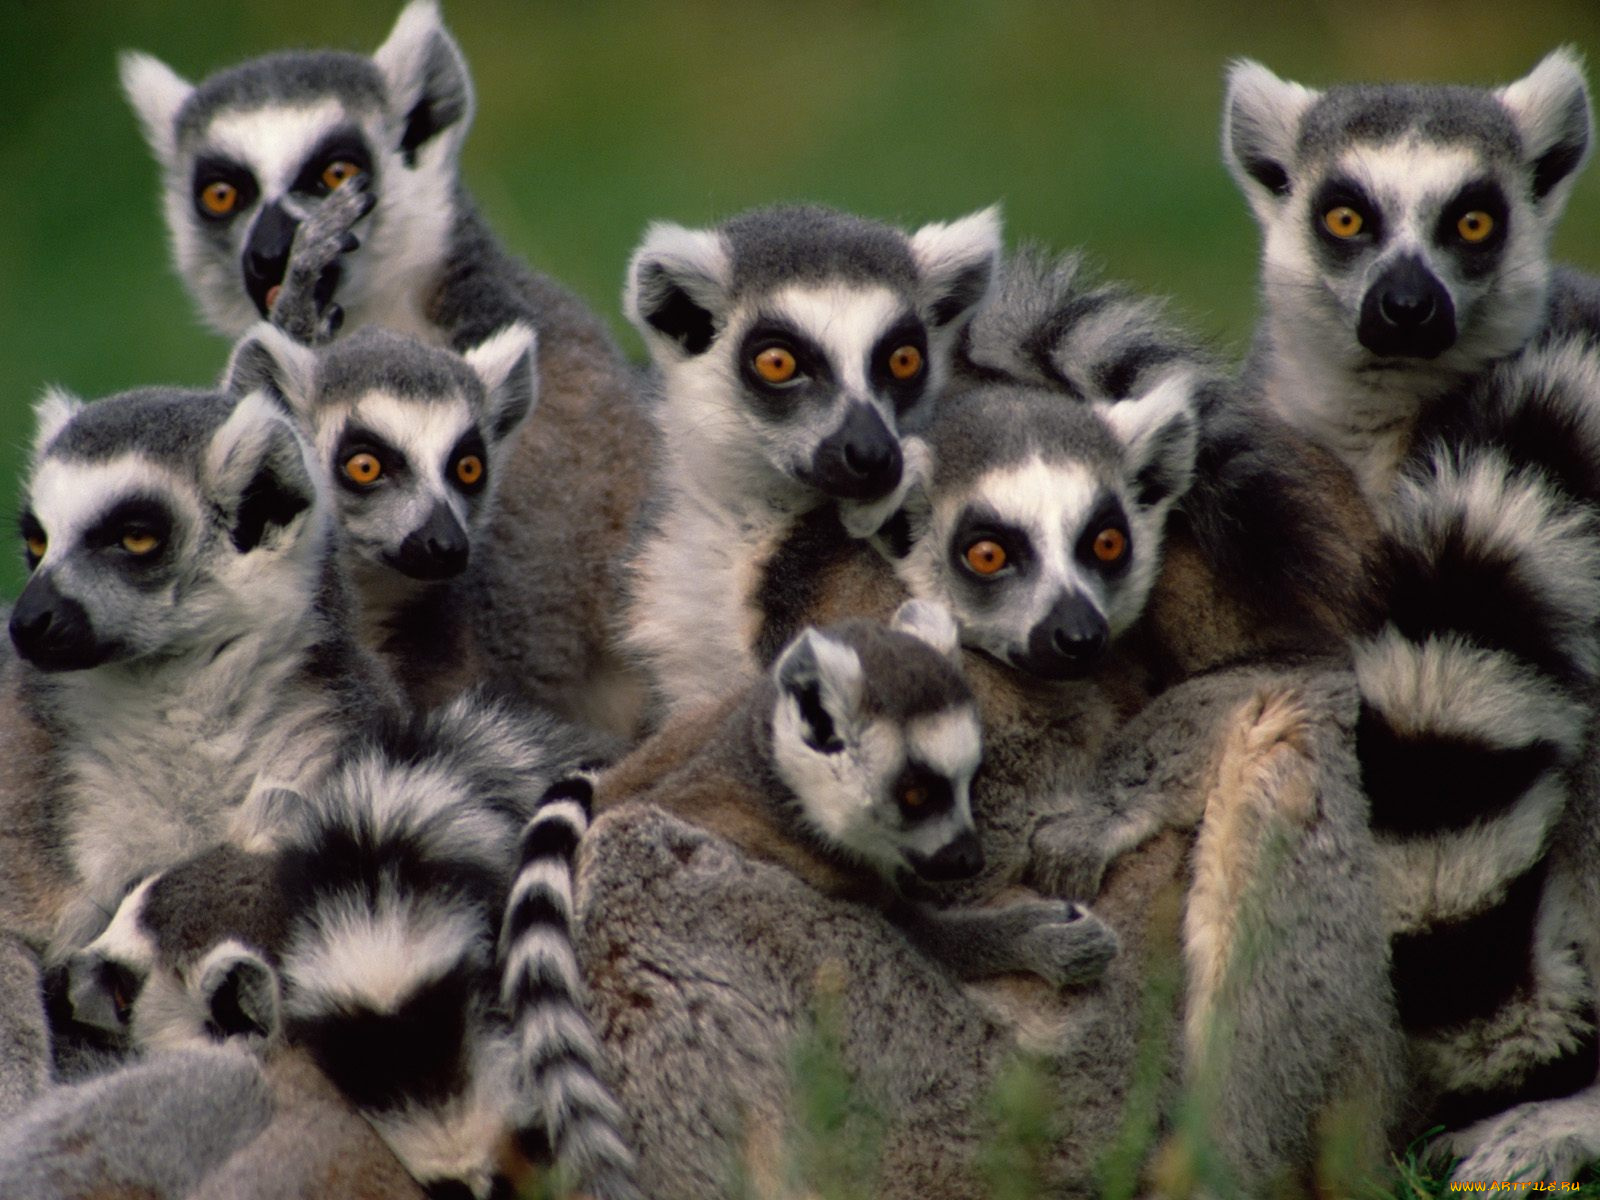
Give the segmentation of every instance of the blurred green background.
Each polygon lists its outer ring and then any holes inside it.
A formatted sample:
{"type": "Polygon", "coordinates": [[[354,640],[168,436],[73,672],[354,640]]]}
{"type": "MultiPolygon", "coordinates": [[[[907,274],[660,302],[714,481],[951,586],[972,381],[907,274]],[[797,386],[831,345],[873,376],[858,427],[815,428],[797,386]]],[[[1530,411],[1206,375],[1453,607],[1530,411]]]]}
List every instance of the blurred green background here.
{"type": "MultiPolygon", "coordinates": [[[[463,162],[468,182],[509,247],[586,294],[640,352],[616,313],[622,268],[645,223],[655,216],[702,224],[756,203],[812,199],[907,223],[949,217],[1001,200],[1010,238],[1089,248],[1109,274],[1175,297],[1180,313],[1231,350],[1243,347],[1253,318],[1256,231],[1216,152],[1222,68],[1231,56],[1250,55],[1307,84],[1386,77],[1497,83],[1519,76],[1556,43],[1600,48],[1600,2],[1588,0],[1465,0],[1431,4],[1367,0],[1272,5],[1239,3],[899,2],[624,4],[445,0],[445,15],[473,68],[480,106],[463,162]]],[[[126,46],[152,51],[191,79],[266,50],[315,44],[369,51],[388,34],[399,0],[271,0],[270,4],[0,0],[0,419],[0,517],[9,529],[36,394],[51,381],[90,397],[149,382],[206,383],[221,369],[226,343],[201,329],[167,263],[155,168],[115,82],[115,51],[126,46]]],[[[1560,257],[1600,270],[1600,168],[1581,179],[1556,247],[1560,257]]],[[[0,552],[0,597],[21,586],[20,553],[0,552]]]]}

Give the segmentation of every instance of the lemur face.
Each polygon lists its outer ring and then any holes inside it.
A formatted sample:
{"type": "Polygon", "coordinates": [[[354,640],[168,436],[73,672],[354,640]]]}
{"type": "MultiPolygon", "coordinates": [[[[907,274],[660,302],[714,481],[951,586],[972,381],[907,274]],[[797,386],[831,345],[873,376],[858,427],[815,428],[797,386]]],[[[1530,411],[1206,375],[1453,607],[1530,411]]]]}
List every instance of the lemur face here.
{"type": "Polygon", "coordinates": [[[68,961],[68,991],[75,1019],[114,1038],[147,1049],[162,1050],[239,1038],[251,1045],[265,1045],[280,1028],[280,982],[271,958],[282,936],[284,918],[271,856],[220,845],[172,868],[145,878],[129,891],[104,932],[68,961]]]}
{"type": "Polygon", "coordinates": [[[471,84],[461,54],[444,28],[433,0],[417,0],[403,11],[388,41],[371,57],[335,52],[286,53],[247,62],[192,86],[152,56],[129,53],[122,60],[122,83],[164,173],[165,212],[178,272],[212,326],[233,337],[266,314],[285,273],[294,233],[313,207],[337,187],[366,185],[378,201],[362,228],[359,249],[343,257],[322,279],[323,301],[336,291],[343,308],[354,314],[392,301],[389,292],[439,257],[453,205],[457,158],[472,112],[471,84]]]}
{"type": "Polygon", "coordinates": [[[494,484],[511,439],[538,400],[534,332],[524,325],[510,325],[461,357],[376,328],[362,329],[318,352],[307,350],[266,324],[247,335],[234,351],[228,373],[227,388],[242,395],[260,389],[281,401],[301,422],[328,477],[348,548],[370,567],[424,581],[447,579],[466,569],[473,541],[488,523],[494,484]]]}
{"type": "Polygon", "coordinates": [[[304,457],[304,448],[288,421],[271,404],[204,393],[151,389],[107,398],[87,407],[59,392],[40,403],[34,460],[22,508],[20,527],[30,577],[12,612],[9,632],[20,656],[46,672],[83,670],[121,662],[150,664],[190,655],[208,656],[246,633],[271,633],[264,613],[290,627],[300,622],[312,602],[326,532],[319,490],[304,457]]]}
{"type": "Polygon", "coordinates": [[[1242,62],[1232,70],[1224,124],[1224,151],[1263,228],[1263,281],[1271,322],[1298,329],[1303,339],[1354,370],[1466,372],[1522,346],[1543,316],[1549,238],[1590,143],[1587,91],[1575,57],[1558,50],[1525,79],[1496,91],[1451,87],[1339,87],[1320,94],[1279,79],[1258,64],[1242,62]]]}
{"type": "Polygon", "coordinates": [[[1052,681],[1080,678],[1096,669],[1110,643],[1140,616],[1159,567],[1167,511],[1188,487],[1197,448],[1187,380],[1177,376],[1143,397],[1096,408],[1048,392],[1014,387],[982,387],[951,394],[929,440],[934,460],[933,479],[909,498],[904,518],[910,543],[896,569],[914,595],[948,605],[959,627],[962,644],[1035,678],[1052,681]]]}
{"type": "Polygon", "coordinates": [[[802,821],[827,846],[865,864],[893,885],[910,876],[934,882],[966,878],[982,869],[983,859],[971,813],[970,786],[982,754],[977,709],[951,657],[956,651],[955,627],[944,610],[912,600],[897,614],[893,630],[859,622],[801,633],[779,656],[770,675],[771,746],[775,770],[790,790],[802,821]]]}
{"type": "Polygon", "coordinates": [[[922,425],[946,379],[953,340],[989,287],[999,250],[998,219],[992,210],[908,236],[888,227],[824,209],[778,208],[747,214],[713,230],[694,231],[671,225],[654,225],[631,263],[626,305],[664,378],[663,425],[672,444],[728,471],[739,488],[762,497],[874,500],[893,492],[902,477],[901,435],[922,425]]]}

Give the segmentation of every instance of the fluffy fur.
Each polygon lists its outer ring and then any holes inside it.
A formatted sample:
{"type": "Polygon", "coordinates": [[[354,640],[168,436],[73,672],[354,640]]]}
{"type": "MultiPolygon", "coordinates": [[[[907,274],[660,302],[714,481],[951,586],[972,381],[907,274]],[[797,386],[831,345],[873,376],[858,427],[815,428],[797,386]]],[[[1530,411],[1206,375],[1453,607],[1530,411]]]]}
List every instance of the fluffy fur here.
{"type": "Polygon", "coordinates": [[[495,649],[483,665],[497,681],[542,705],[624,735],[635,730],[642,703],[642,683],[610,649],[622,591],[622,557],[652,472],[655,433],[636,396],[639,381],[597,316],[564,288],[513,259],[488,231],[458,179],[459,152],[473,115],[472,86],[465,62],[432,0],[413,0],[373,56],[325,51],[275,54],[230,68],[191,86],[145,54],[124,56],[123,84],[163,170],[166,214],[176,268],[209,323],[235,337],[268,313],[295,254],[332,255],[316,284],[316,300],[340,307],[345,330],[377,325],[465,353],[517,321],[538,331],[539,409],[507,449],[498,496],[485,533],[474,639],[495,649]],[[320,228],[311,245],[297,238],[329,196],[324,171],[343,163],[360,173],[332,192],[363,186],[376,202],[344,207],[357,236],[320,228]],[[238,200],[222,218],[209,215],[195,189],[198,169],[235,186],[238,200]]]}
{"type": "Polygon", "coordinates": [[[652,671],[661,705],[666,712],[717,698],[753,678],[753,663],[738,649],[759,617],[748,602],[763,559],[795,516],[837,500],[869,507],[895,495],[907,477],[905,437],[927,421],[948,374],[950,356],[964,324],[988,290],[999,252],[999,216],[992,210],[906,234],[880,223],[816,207],[781,207],[746,213],[708,231],[663,224],[651,226],[630,265],[624,305],[649,347],[657,375],[656,415],[665,457],[660,497],[635,557],[627,642],[652,671]],[[779,354],[780,378],[765,380],[758,368],[763,354],[779,354]]]}

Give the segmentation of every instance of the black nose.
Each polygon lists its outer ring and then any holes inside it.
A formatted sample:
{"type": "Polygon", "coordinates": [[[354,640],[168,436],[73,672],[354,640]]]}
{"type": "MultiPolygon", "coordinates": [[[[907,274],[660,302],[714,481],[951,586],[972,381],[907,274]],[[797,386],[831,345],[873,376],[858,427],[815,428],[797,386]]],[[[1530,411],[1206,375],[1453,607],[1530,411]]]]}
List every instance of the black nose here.
{"type": "Polygon", "coordinates": [[[1376,355],[1425,358],[1437,357],[1454,344],[1457,334],[1453,302],[1447,289],[1419,258],[1408,255],[1398,260],[1375,281],[1364,298],[1357,333],[1362,346],[1376,355]]]}
{"type": "Polygon", "coordinates": [[[888,428],[878,410],[870,405],[857,403],[850,406],[843,422],[817,446],[806,482],[831,497],[840,499],[875,500],[887,495],[899,484],[902,470],[902,456],[898,440],[888,428]]]}
{"type": "Polygon", "coordinates": [[[276,201],[263,208],[250,231],[243,254],[243,272],[247,292],[263,318],[268,315],[267,294],[274,287],[282,283],[298,222],[276,201]]]}
{"type": "Polygon", "coordinates": [[[1015,666],[1042,679],[1057,680],[1080,678],[1090,673],[1100,662],[1109,643],[1109,625],[1101,611],[1081,593],[1062,593],[1046,615],[1030,632],[1025,653],[1012,659],[1015,666]]]}
{"type": "Polygon", "coordinates": [[[40,669],[47,671],[65,671],[85,669],[98,665],[111,657],[113,647],[101,644],[96,637],[88,612],[81,603],[60,593],[49,576],[36,575],[22,591],[12,612],[9,624],[9,634],[20,656],[40,669]]]}
{"type": "Polygon", "coordinates": [[[466,533],[451,510],[442,503],[433,508],[427,522],[404,538],[398,553],[391,561],[395,567],[410,577],[422,580],[441,580],[460,574],[465,568],[469,558],[470,544],[466,533]]]}
{"type": "Polygon", "coordinates": [[[985,864],[984,854],[975,832],[968,828],[954,840],[939,849],[934,855],[927,857],[911,855],[911,865],[919,877],[930,882],[944,882],[971,878],[980,872],[985,864]]]}

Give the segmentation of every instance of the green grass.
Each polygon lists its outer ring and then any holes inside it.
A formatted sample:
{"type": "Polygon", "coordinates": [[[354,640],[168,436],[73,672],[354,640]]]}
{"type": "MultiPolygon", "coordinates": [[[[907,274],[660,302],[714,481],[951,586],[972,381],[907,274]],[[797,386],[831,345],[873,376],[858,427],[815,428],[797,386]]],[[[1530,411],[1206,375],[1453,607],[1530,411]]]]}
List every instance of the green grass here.
{"type": "MultiPolygon", "coordinates": [[[[944,218],[1001,200],[1012,238],[1089,248],[1111,274],[1173,297],[1195,326],[1236,349],[1253,320],[1256,232],[1216,153],[1221,73],[1228,58],[1245,53],[1311,83],[1387,76],[1493,82],[1518,76],[1556,43],[1600,47],[1600,6],[1589,0],[1484,0],[1404,5],[1365,0],[1285,6],[1152,0],[1137,7],[1066,0],[1012,0],[976,5],[944,0],[823,0],[817,3],[572,4],[445,0],[445,14],[474,69],[480,110],[463,161],[466,178],[510,248],[580,290],[624,332],[616,307],[626,256],[651,218],[706,223],[751,204],[810,198],[905,222],[944,218]]],[[[31,426],[29,406],[43,384],[56,381],[89,397],[150,382],[207,383],[225,362],[225,343],[201,329],[167,263],[153,165],[115,83],[114,52],[123,47],[149,49],[192,78],[266,50],[315,43],[369,51],[387,34],[399,0],[195,4],[173,0],[101,0],[69,5],[5,0],[0,55],[0,387],[0,510],[10,510],[31,426]]],[[[1600,268],[1600,171],[1590,170],[1578,189],[1556,250],[1579,264],[1600,268]]],[[[0,597],[20,587],[20,555],[0,554],[0,597]]]]}

